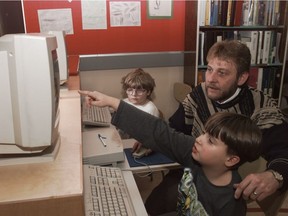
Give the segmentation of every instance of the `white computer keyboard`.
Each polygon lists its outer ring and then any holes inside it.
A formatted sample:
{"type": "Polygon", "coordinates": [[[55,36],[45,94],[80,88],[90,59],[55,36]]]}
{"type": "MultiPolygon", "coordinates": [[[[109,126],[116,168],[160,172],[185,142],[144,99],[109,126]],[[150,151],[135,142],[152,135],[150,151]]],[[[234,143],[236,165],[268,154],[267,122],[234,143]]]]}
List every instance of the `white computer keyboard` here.
{"type": "Polygon", "coordinates": [[[85,214],[87,216],[105,215],[106,216],[134,216],[135,213],[131,199],[129,195],[125,181],[120,168],[114,167],[104,167],[93,165],[83,165],[84,177],[84,192],[85,214]]]}
{"type": "Polygon", "coordinates": [[[82,123],[85,125],[98,126],[102,126],[107,127],[105,126],[110,126],[111,120],[111,115],[110,111],[108,107],[103,107],[91,106],[89,107],[85,105],[82,108],[82,123]]]}

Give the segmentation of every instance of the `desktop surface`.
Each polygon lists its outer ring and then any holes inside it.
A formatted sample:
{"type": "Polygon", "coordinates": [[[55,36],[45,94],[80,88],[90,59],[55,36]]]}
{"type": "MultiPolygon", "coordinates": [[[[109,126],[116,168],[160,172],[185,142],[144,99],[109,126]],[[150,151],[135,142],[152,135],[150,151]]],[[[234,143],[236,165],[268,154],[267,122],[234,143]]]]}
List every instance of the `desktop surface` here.
{"type": "Polygon", "coordinates": [[[80,99],[78,91],[70,91],[61,94],[60,105],[60,130],[61,142],[59,152],[56,158],[53,162],[48,162],[6,166],[0,166],[0,189],[1,193],[0,200],[0,209],[1,215],[10,216],[40,216],[59,216],[67,215],[72,216],[84,216],[83,189],[81,134],[80,99]]]}

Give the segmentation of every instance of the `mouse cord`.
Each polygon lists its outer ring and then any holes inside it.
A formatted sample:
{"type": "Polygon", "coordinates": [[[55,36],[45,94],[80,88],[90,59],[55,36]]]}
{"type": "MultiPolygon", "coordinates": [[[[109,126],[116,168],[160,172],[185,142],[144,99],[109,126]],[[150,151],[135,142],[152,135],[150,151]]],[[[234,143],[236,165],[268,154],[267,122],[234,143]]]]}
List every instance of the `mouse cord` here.
{"type": "Polygon", "coordinates": [[[153,174],[153,172],[150,166],[147,164],[138,160],[134,157],[132,158],[134,158],[134,162],[145,166],[149,169],[147,170],[149,170],[147,174],[143,175],[137,174],[139,173],[135,174],[139,177],[145,177],[149,176],[153,174]]]}

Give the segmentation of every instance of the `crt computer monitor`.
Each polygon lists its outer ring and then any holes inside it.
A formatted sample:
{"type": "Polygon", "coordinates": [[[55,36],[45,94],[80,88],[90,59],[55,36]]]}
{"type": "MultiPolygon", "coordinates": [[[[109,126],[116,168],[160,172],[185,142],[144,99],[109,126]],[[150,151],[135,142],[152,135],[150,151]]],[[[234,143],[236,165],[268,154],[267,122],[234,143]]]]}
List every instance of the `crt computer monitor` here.
{"type": "Polygon", "coordinates": [[[62,85],[67,82],[69,74],[68,65],[68,59],[66,45],[66,35],[65,31],[49,31],[48,33],[56,36],[57,44],[57,50],[56,48],[59,65],[59,75],[60,85],[62,85]]]}
{"type": "Polygon", "coordinates": [[[0,37],[0,72],[1,74],[0,85],[0,166],[2,159],[28,157],[47,155],[54,155],[60,144],[60,137],[58,128],[59,122],[59,71],[57,55],[56,51],[57,47],[57,41],[55,36],[50,34],[35,33],[31,34],[10,34],[0,37]]]}

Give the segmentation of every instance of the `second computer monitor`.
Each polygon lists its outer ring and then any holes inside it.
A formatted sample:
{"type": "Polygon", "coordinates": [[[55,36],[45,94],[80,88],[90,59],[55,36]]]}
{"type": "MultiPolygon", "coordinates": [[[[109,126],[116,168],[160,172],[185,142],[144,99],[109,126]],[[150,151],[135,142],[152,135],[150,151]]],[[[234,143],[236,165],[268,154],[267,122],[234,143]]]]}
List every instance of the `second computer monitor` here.
{"type": "Polygon", "coordinates": [[[57,50],[58,61],[59,67],[60,85],[63,85],[68,79],[69,74],[68,65],[68,59],[66,45],[66,39],[65,41],[66,36],[65,31],[50,31],[47,33],[55,35],[57,40],[57,44],[58,46],[56,52],[57,50]]]}

